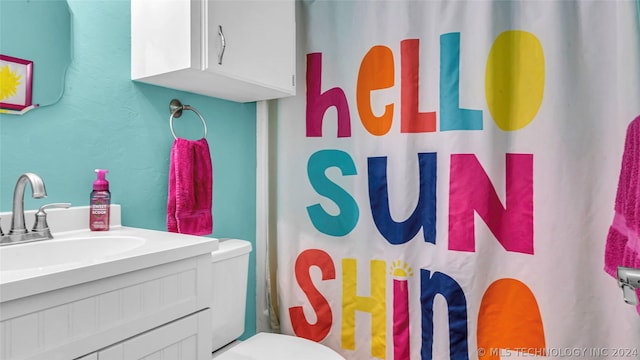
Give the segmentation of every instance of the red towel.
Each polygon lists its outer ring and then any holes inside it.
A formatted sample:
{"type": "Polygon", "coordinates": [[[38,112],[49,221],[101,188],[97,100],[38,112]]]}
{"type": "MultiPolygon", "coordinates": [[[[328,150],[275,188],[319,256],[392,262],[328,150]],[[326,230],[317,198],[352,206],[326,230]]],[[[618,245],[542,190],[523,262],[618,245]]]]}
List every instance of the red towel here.
{"type": "Polygon", "coordinates": [[[212,191],[213,177],[210,151],[206,139],[192,140],[177,138],[172,146],[170,163],[169,180],[169,190],[167,212],[167,228],[169,232],[196,235],[210,235],[213,229],[212,208],[212,191]]]}
{"type": "MultiPolygon", "coordinates": [[[[617,267],[621,266],[633,268],[640,268],[640,241],[639,237],[640,231],[640,115],[628,125],[626,136],[618,185],[615,202],[615,215],[607,236],[605,251],[605,265],[604,270],[613,277],[617,279],[617,267]]],[[[640,297],[640,290],[636,290],[636,294],[640,297]]],[[[636,308],[640,314],[640,305],[636,308]]]]}

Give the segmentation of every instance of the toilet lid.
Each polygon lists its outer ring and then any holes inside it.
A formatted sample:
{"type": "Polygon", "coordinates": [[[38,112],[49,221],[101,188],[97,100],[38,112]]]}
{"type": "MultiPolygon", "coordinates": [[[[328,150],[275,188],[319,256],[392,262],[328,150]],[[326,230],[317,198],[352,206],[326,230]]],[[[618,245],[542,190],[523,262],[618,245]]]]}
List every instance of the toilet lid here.
{"type": "Polygon", "coordinates": [[[334,351],[327,347],[307,339],[287,335],[268,333],[259,333],[231,348],[214,359],[219,360],[308,360],[344,360],[344,358],[334,351]]]}

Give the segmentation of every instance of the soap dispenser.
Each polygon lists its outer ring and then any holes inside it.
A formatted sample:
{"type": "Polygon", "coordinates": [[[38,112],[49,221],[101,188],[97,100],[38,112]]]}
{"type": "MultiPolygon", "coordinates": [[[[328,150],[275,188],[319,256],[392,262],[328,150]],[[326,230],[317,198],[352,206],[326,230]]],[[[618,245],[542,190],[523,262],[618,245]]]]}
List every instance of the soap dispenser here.
{"type": "Polygon", "coordinates": [[[93,189],[90,195],[90,230],[95,231],[105,231],[109,230],[110,206],[111,195],[109,189],[109,183],[105,177],[108,171],[103,169],[96,169],[97,177],[93,184],[93,189]]]}

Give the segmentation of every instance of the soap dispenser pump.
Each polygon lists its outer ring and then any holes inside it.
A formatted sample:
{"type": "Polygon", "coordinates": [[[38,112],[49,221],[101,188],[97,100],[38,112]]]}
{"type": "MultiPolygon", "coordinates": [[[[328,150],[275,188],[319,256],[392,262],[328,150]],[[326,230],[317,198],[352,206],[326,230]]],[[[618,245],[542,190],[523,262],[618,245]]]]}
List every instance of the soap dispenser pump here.
{"type": "Polygon", "coordinates": [[[111,195],[109,189],[109,183],[105,177],[108,170],[100,169],[96,169],[97,177],[93,184],[93,189],[90,195],[90,230],[95,231],[105,231],[109,230],[110,206],[111,195]]]}

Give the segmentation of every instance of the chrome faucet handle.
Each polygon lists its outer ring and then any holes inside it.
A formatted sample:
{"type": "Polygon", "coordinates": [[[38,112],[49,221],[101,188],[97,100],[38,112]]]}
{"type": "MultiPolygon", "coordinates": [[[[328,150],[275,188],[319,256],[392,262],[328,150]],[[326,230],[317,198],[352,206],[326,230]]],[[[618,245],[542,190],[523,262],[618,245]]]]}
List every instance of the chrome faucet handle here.
{"type": "Polygon", "coordinates": [[[34,225],[32,231],[35,232],[39,232],[48,231],[47,216],[45,210],[53,208],[69,208],[71,205],[71,203],[50,203],[52,204],[47,204],[40,207],[38,211],[35,215],[35,220],[34,225]]]}

